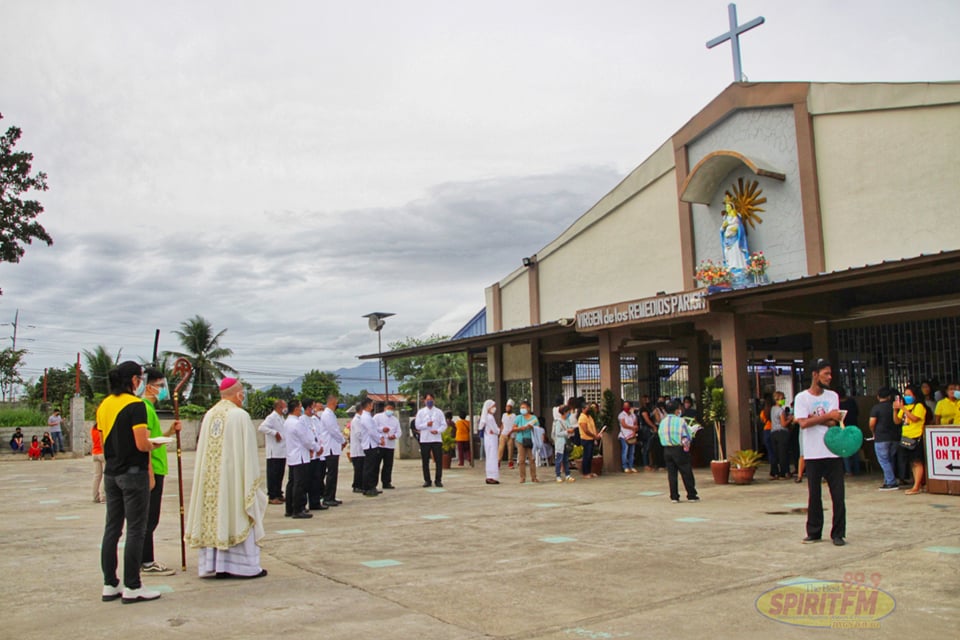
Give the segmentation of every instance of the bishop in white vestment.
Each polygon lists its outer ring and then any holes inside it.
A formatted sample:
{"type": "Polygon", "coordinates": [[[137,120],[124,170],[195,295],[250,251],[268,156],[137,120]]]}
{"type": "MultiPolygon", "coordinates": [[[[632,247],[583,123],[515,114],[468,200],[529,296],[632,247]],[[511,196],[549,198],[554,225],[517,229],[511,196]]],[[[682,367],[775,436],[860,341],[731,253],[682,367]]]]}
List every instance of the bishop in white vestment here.
{"type": "Polygon", "coordinates": [[[203,418],[196,454],[196,465],[186,523],[186,544],[199,549],[199,575],[203,577],[214,576],[218,578],[253,578],[265,576],[268,572],[260,566],[260,542],[264,535],[263,522],[267,499],[259,463],[256,430],[248,413],[242,408],[244,389],[236,378],[225,378],[220,385],[221,401],[212,407],[203,418]]]}

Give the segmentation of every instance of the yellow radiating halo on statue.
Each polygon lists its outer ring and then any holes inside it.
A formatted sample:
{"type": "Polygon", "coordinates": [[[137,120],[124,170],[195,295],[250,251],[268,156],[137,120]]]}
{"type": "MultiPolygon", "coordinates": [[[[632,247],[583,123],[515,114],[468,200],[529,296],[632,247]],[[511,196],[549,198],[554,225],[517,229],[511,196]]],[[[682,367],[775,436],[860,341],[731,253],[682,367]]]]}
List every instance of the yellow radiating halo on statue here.
{"type": "Polygon", "coordinates": [[[755,228],[755,223],[762,223],[763,219],[757,213],[766,211],[758,206],[765,203],[767,199],[761,196],[762,191],[755,180],[745,186],[743,178],[738,178],[737,184],[732,186],[732,190],[725,191],[724,203],[730,202],[741,218],[749,224],[751,228],[755,228]]]}

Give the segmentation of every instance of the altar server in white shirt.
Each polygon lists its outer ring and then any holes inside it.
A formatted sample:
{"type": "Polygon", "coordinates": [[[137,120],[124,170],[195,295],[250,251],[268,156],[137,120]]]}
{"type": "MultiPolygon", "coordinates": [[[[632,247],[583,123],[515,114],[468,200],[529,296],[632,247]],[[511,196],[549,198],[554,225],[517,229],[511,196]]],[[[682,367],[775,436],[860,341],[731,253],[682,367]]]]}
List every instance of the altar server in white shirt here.
{"type": "Polygon", "coordinates": [[[324,442],[326,461],[325,492],[323,502],[325,506],[338,506],[343,503],[336,498],[338,482],[339,461],[345,439],[338,422],[335,411],[338,401],[338,396],[331,395],[326,398],[326,406],[320,415],[321,431],[324,442]]]}
{"type": "Polygon", "coordinates": [[[387,402],[383,411],[374,416],[374,421],[377,428],[384,440],[384,444],[380,447],[379,452],[382,466],[380,476],[383,489],[394,489],[392,482],[392,474],[395,450],[397,442],[400,436],[400,423],[395,414],[395,403],[387,402]]]}
{"type": "Polygon", "coordinates": [[[442,433],[447,427],[443,411],[436,407],[434,395],[429,393],[425,397],[424,406],[418,411],[415,421],[415,427],[420,435],[419,439],[424,482],[423,487],[431,487],[429,468],[429,459],[432,455],[435,463],[435,480],[434,484],[438,487],[442,487],[442,433]]]}
{"type": "Polygon", "coordinates": [[[283,436],[283,428],[287,406],[286,402],[281,399],[274,402],[274,409],[264,420],[258,428],[259,432],[264,434],[266,458],[266,476],[269,504],[284,504],[283,487],[283,482],[286,466],[286,448],[283,436]]]}

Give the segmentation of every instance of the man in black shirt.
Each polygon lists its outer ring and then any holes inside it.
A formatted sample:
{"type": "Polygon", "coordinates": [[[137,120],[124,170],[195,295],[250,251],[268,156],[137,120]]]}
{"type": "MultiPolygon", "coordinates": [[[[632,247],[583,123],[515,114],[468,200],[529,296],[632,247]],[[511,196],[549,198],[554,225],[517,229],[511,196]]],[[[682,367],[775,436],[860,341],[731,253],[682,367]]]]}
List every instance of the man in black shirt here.
{"type": "Polygon", "coordinates": [[[899,488],[895,473],[896,458],[901,436],[901,428],[894,423],[893,416],[892,398],[893,392],[889,387],[884,387],[878,390],[877,398],[878,402],[871,410],[869,422],[870,428],[874,435],[874,446],[877,459],[883,471],[884,481],[879,490],[884,491],[891,491],[899,488]]]}
{"type": "Polygon", "coordinates": [[[109,372],[110,393],[97,409],[97,424],[101,431],[105,461],[104,476],[104,488],[106,496],[106,517],[101,549],[101,564],[104,580],[102,601],[110,601],[122,598],[123,603],[132,603],[160,598],[160,593],[143,587],[140,578],[140,568],[148,515],[150,492],[154,485],[149,453],[154,445],[148,440],[147,413],[143,401],[134,394],[145,380],[140,365],[132,361],[125,361],[109,372]],[[127,531],[124,552],[123,586],[117,577],[118,557],[118,544],[125,522],[127,531]]]}

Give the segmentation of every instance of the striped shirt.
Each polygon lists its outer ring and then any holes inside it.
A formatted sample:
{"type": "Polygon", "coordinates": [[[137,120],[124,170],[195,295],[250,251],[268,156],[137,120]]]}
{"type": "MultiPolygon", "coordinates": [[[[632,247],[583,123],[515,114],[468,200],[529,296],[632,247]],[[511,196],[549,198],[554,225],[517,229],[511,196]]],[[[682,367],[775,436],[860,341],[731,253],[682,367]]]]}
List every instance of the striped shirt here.
{"type": "Polygon", "coordinates": [[[665,447],[672,446],[681,446],[683,438],[691,439],[691,437],[685,420],[679,416],[675,415],[668,415],[659,423],[659,436],[661,445],[665,447]]]}

